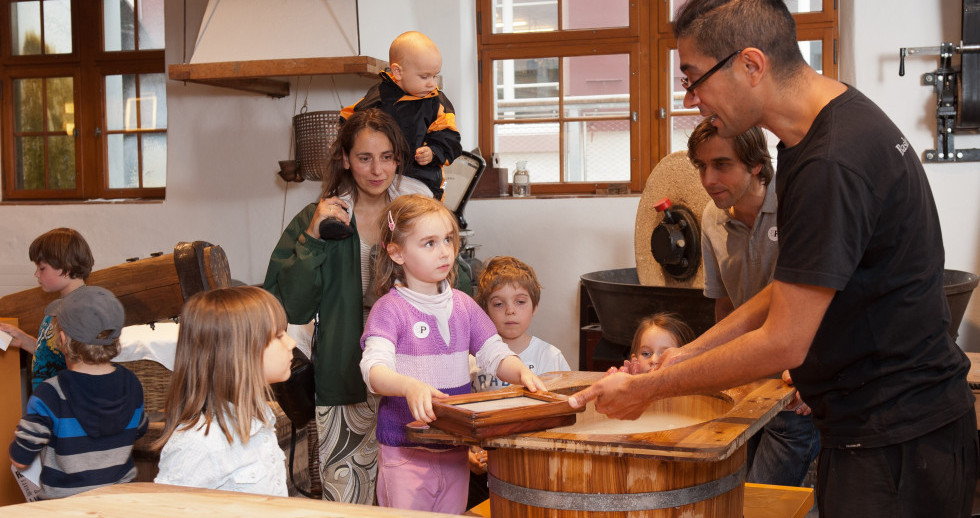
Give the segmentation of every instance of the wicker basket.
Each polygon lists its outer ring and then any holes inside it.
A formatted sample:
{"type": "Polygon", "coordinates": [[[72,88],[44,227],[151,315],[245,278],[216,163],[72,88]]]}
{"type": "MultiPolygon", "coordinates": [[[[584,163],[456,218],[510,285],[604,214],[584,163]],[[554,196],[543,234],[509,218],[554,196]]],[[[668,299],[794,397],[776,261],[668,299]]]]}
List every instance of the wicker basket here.
{"type": "Polygon", "coordinates": [[[304,178],[310,180],[321,180],[326,173],[326,167],[329,157],[329,150],[338,134],[340,111],[317,111],[301,113],[293,117],[293,121],[295,137],[295,155],[299,174],[304,178]]]}
{"type": "Polygon", "coordinates": [[[165,405],[166,395],[172,374],[166,367],[152,360],[135,360],[137,361],[124,362],[120,364],[134,373],[142,384],[144,395],[144,410],[147,414],[162,413],[165,405]]]}

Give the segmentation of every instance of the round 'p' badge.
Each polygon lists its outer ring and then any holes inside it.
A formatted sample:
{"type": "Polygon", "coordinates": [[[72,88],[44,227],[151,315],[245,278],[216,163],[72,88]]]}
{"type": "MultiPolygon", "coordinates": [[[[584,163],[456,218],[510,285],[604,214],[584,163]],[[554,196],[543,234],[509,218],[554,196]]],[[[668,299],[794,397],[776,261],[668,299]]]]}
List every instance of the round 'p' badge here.
{"type": "Polygon", "coordinates": [[[424,339],[429,335],[430,331],[430,326],[425,322],[416,322],[413,326],[413,331],[415,336],[420,339],[424,339]]]}

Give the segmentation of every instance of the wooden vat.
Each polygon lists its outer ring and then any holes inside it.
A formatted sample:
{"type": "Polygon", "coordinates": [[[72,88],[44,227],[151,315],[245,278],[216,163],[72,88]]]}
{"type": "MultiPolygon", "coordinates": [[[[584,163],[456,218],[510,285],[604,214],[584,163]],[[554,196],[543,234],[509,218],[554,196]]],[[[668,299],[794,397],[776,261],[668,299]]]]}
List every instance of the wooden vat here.
{"type": "MultiPolygon", "coordinates": [[[[488,464],[492,516],[553,517],[741,517],[743,509],[745,466],[745,441],[788,403],[794,390],[778,380],[763,380],[711,395],[696,395],[665,399],[653,403],[645,415],[678,415],[677,428],[652,431],[650,427],[636,427],[633,422],[613,420],[595,412],[591,404],[578,417],[575,425],[481,441],[481,445],[489,451],[488,464]],[[685,425],[683,417],[699,422],[685,425]]],[[[553,374],[547,382],[551,390],[565,394],[571,394],[602,376],[602,373],[571,372],[553,374]]]]}

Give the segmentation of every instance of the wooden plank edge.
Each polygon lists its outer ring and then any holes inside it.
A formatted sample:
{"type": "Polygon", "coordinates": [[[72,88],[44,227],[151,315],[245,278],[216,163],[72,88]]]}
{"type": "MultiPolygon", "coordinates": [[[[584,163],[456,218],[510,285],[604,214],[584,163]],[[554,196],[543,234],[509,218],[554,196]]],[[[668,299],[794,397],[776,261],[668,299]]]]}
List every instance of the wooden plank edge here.
{"type": "Polygon", "coordinates": [[[169,79],[182,81],[228,79],[283,77],[302,75],[363,74],[375,76],[387,67],[387,62],[368,56],[353,56],[347,57],[304,58],[237,61],[185,64],[173,64],[168,67],[169,79]]]}

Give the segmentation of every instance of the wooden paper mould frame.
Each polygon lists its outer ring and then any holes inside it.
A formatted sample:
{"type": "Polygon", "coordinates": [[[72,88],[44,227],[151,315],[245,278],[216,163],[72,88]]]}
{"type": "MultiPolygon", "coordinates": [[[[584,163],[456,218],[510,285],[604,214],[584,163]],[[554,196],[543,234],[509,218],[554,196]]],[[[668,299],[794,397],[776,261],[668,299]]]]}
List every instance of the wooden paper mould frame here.
{"type": "Polygon", "coordinates": [[[465,437],[481,439],[541,430],[574,424],[576,420],[575,413],[582,412],[585,408],[574,409],[568,403],[568,396],[547,392],[531,392],[520,386],[515,386],[499,390],[453,396],[440,400],[432,399],[433,409],[437,418],[431,425],[444,431],[465,437]],[[477,412],[457,406],[463,404],[516,398],[523,397],[545,402],[541,404],[477,412]]]}

